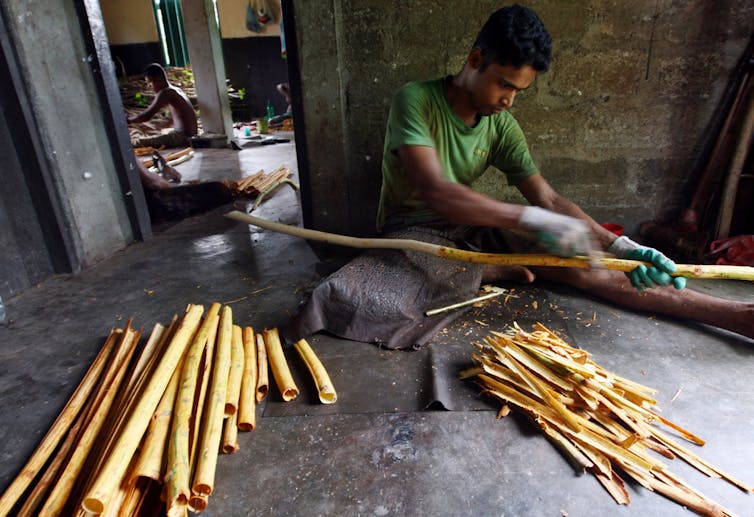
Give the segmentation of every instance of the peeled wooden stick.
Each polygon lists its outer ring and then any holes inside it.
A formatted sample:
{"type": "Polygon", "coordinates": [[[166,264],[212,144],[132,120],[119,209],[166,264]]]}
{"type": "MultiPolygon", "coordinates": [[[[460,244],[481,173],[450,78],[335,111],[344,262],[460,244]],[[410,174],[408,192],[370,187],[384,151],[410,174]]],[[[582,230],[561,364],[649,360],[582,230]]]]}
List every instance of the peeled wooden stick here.
{"type": "Polygon", "coordinates": [[[130,460],[137,448],[153,414],[192,336],[200,323],[203,307],[199,305],[189,305],[181,323],[155,370],[150,378],[109,455],[83,500],[82,507],[85,511],[92,513],[103,513],[109,500],[123,477],[130,460]]]}
{"type": "Polygon", "coordinates": [[[221,313],[218,334],[218,339],[214,361],[209,395],[207,402],[198,452],[196,468],[192,484],[192,494],[212,495],[218,454],[222,431],[223,418],[226,399],[228,376],[231,358],[232,326],[232,309],[228,306],[223,306],[221,313]]]}
{"type": "Polygon", "coordinates": [[[194,336],[186,352],[186,356],[181,369],[179,386],[171,426],[171,436],[168,447],[168,459],[165,479],[166,487],[166,502],[168,515],[172,515],[187,506],[190,493],[190,422],[196,388],[197,376],[202,355],[212,326],[216,324],[216,317],[220,308],[220,304],[214,302],[210,307],[198,331],[194,336]]]}
{"type": "Polygon", "coordinates": [[[21,471],[0,498],[0,515],[8,515],[16,503],[43,467],[75,420],[77,415],[84,406],[106,364],[121,331],[112,330],[105,343],[82,380],[57,418],[36,449],[32,456],[21,471]]]}
{"type": "Polygon", "coordinates": [[[318,391],[320,402],[324,404],[331,404],[337,402],[337,394],[326,370],[316,354],[305,339],[301,339],[294,345],[309,371],[312,376],[318,391]]]}
{"type": "Polygon", "coordinates": [[[243,431],[253,431],[256,425],[256,414],[255,393],[258,375],[257,368],[257,360],[256,345],[253,328],[249,327],[245,327],[242,334],[244,354],[244,370],[242,378],[241,389],[239,400],[238,423],[239,429],[243,431]]]}
{"type": "Polygon", "coordinates": [[[257,364],[257,372],[258,374],[256,386],[256,402],[258,403],[264,400],[268,393],[269,382],[268,373],[268,364],[267,353],[264,338],[262,334],[256,334],[257,364]]]}
{"type": "Polygon", "coordinates": [[[291,401],[297,397],[299,393],[298,389],[293,379],[283,352],[277,328],[269,329],[265,329],[263,333],[266,347],[273,376],[278,387],[282,397],[285,402],[291,401]]]}
{"type": "Polygon", "coordinates": [[[244,371],[244,348],[242,330],[240,326],[234,324],[233,329],[231,347],[231,362],[227,388],[225,409],[224,413],[226,417],[236,414],[238,409],[242,378],[244,371]]]}
{"type": "MultiPolygon", "coordinates": [[[[237,211],[232,211],[224,215],[232,219],[273,231],[287,234],[302,238],[343,246],[362,248],[396,249],[420,252],[456,261],[487,264],[562,267],[571,267],[589,269],[595,261],[604,269],[628,272],[641,264],[651,267],[649,263],[631,260],[608,258],[590,259],[586,257],[577,257],[565,258],[551,255],[531,254],[504,254],[484,253],[462,250],[410,239],[357,238],[291,226],[262,219],[237,211]]],[[[709,278],[732,279],[754,281],[754,267],[740,266],[676,264],[677,268],[673,276],[683,276],[693,278],[709,278]]]]}

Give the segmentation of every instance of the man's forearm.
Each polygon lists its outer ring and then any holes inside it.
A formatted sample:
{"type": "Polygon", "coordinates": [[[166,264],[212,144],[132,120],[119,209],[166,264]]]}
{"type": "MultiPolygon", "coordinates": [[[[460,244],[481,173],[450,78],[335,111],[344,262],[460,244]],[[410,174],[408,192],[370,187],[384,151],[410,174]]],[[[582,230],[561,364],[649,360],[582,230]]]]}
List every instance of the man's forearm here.
{"type": "Polygon", "coordinates": [[[521,205],[507,203],[499,201],[463,185],[444,180],[436,183],[423,191],[423,198],[434,212],[452,223],[461,224],[507,228],[513,228],[517,226],[523,209],[521,205]]]}

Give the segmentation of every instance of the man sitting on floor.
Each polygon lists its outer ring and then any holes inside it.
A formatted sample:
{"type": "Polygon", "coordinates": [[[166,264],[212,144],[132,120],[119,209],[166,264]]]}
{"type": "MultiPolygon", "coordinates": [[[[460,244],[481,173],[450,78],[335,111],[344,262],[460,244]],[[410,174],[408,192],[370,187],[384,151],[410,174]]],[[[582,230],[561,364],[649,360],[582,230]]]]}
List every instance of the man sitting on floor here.
{"type": "Polygon", "coordinates": [[[128,118],[128,123],[138,123],[147,121],[154,117],[160,110],[167,106],[170,110],[172,118],[173,130],[164,134],[137,139],[134,143],[134,147],[180,147],[190,145],[190,137],[197,135],[197,119],[194,110],[185,92],[169,83],[166,71],[158,64],[154,63],[147,66],[145,70],[145,77],[156,94],[152,103],[145,111],[134,117],[128,118]]]}
{"type": "Polygon", "coordinates": [[[531,86],[538,74],[548,70],[552,41],[536,13],[516,4],[493,13],[478,36],[461,71],[455,76],[407,84],[395,95],[388,118],[382,162],[382,185],[377,222],[378,229],[390,237],[410,238],[490,252],[505,253],[542,252],[565,256],[598,254],[603,250],[620,258],[634,259],[652,263],[652,267],[639,266],[628,274],[600,269],[478,267],[391,251],[371,251],[347,265],[318,286],[285,335],[296,339],[324,329],[347,339],[386,343],[390,347],[401,348],[423,344],[446,322],[423,317],[423,311],[470,297],[477,291],[480,282],[514,277],[531,283],[536,276],[566,284],[624,307],[706,323],[754,338],[754,303],[735,302],[684,289],[685,279],[671,276],[677,266],[660,252],[614,234],[601,227],[578,206],[555,191],[536,167],[518,123],[508,111],[519,93],[531,86]],[[472,189],[471,185],[491,164],[501,170],[531,205],[525,206],[498,201],[472,189]]]}

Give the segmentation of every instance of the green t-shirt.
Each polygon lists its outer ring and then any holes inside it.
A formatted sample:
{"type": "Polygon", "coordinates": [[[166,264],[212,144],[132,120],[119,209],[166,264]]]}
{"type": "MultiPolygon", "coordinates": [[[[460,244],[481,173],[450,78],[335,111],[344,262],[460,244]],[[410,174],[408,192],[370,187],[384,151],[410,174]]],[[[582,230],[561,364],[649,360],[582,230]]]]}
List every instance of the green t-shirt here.
{"type": "Polygon", "coordinates": [[[393,100],[388,119],[382,160],[382,184],[377,219],[377,227],[380,231],[388,217],[396,216],[419,220],[437,218],[421,198],[417,189],[413,188],[397,156],[398,147],[405,145],[429,146],[436,149],[445,176],[448,180],[468,186],[491,165],[505,173],[509,184],[516,185],[538,171],[532,159],[523,134],[514,117],[507,111],[483,117],[475,127],[469,127],[453,112],[446,96],[445,79],[408,83],[399,90],[393,100]]]}

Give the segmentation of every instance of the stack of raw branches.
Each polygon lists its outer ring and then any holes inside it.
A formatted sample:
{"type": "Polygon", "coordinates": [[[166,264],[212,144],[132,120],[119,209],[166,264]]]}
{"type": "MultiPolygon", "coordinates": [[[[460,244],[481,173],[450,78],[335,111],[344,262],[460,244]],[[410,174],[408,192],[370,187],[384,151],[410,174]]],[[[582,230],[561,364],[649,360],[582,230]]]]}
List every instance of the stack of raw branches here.
{"type": "MultiPolygon", "coordinates": [[[[298,396],[276,329],[257,334],[249,327],[234,326],[231,308],[214,302],[205,313],[201,305],[189,305],[183,318],[175,317],[168,327],[157,323],[147,341],[139,348],[141,332],[132,329],[130,320],[125,329],[113,329],[88,372],[28,462],[0,499],[0,515],[82,515],[90,513],[114,516],[165,513],[177,517],[205,509],[213,489],[218,454],[238,451],[237,430],[250,431],[256,427],[256,405],[268,394],[268,363],[285,402],[298,396]]],[[[306,341],[300,340],[295,346],[313,376],[323,404],[335,402],[337,397],[325,369],[306,341]]]]}
{"type": "Polygon", "coordinates": [[[708,476],[722,478],[747,492],[753,490],[749,486],[725,473],[679,444],[654,424],[660,422],[696,445],[704,445],[703,440],[664,418],[651,408],[657,403],[652,397],[655,390],[608,372],[589,359],[589,354],[568,344],[541,324],[535,324],[535,331],[528,333],[516,326],[514,335],[495,333],[477,346],[480,351],[471,355],[478,366],[463,372],[462,377],[475,377],[486,393],[504,402],[499,416],[505,416],[510,410],[508,403],[530,415],[551,441],[563,451],[579,470],[589,469],[619,504],[629,504],[630,500],[624,482],[615,469],[619,469],[642,485],[704,515],[724,516],[731,514],[726,509],[696,491],[648,452],[653,451],[669,459],[679,457],[708,476]]]}
{"type": "Polygon", "coordinates": [[[236,181],[231,184],[231,188],[236,195],[247,196],[253,197],[282,185],[283,181],[287,179],[291,176],[291,171],[286,167],[281,165],[274,171],[268,174],[262,169],[256,173],[236,181]]]}

